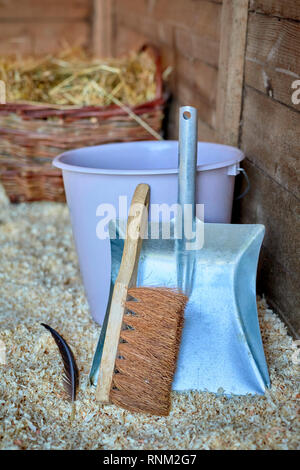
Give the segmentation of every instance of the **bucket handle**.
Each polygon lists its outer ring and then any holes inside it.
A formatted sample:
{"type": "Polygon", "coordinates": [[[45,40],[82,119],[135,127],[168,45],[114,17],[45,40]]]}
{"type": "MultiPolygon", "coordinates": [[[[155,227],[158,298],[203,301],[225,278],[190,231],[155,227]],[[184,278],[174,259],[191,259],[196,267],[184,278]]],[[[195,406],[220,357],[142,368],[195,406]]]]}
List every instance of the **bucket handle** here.
{"type": "Polygon", "coordinates": [[[250,186],[250,181],[248,176],[244,168],[238,167],[237,170],[238,172],[242,172],[246,180],[247,186],[245,190],[240,195],[235,198],[236,201],[241,199],[248,194],[251,184],[250,186]]]}

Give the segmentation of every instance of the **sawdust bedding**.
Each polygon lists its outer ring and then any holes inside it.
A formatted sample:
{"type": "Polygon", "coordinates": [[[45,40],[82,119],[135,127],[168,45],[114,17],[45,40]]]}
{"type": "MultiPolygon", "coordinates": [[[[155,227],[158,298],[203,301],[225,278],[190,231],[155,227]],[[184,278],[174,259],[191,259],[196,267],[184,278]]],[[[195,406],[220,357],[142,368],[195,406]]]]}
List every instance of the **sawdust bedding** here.
{"type": "Polygon", "coordinates": [[[79,275],[76,255],[74,250],[67,207],[63,204],[49,203],[22,204],[11,207],[0,190],[0,340],[6,351],[0,351],[1,362],[6,354],[6,364],[0,365],[0,449],[231,449],[299,449],[299,392],[296,385],[299,367],[293,363],[296,347],[278,316],[269,309],[263,299],[258,302],[261,328],[273,387],[264,397],[252,396],[228,398],[207,393],[173,393],[171,414],[163,418],[133,414],[113,406],[99,406],[94,399],[94,390],[87,386],[89,369],[99,330],[90,317],[79,275]],[[62,381],[62,365],[55,343],[41,325],[41,321],[48,323],[65,337],[74,351],[81,374],[75,419],[71,421],[72,406],[65,399],[62,381]]]}

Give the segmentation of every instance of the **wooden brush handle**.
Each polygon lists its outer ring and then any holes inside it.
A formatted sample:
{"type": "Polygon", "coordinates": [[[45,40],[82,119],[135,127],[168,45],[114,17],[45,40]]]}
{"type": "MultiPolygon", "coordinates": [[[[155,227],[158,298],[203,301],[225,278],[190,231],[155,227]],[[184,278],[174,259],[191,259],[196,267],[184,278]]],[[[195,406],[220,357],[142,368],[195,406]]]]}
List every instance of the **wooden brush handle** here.
{"type": "Polygon", "coordinates": [[[139,184],[136,189],[131,202],[127,224],[127,229],[120,269],[116,280],[111,303],[106,333],[99,372],[96,394],[96,399],[103,403],[109,403],[109,399],[113,374],[125,308],[125,303],[127,299],[127,293],[129,288],[135,286],[137,274],[138,263],[142,242],[143,232],[147,221],[146,210],[149,206],[150,190],[149,186],[145,184],[139,184]]]}
{"type": "Polygon", "coordinates": [[[127,229],[120,269],[115,283],[120,283],[128,288],[135,286],[140,250],[141,250],[143,233],[145,229],[145,222],[147,222],[147,217],[146,210],[149,206],[150,190],[149,186],[145,184],[139,184],[136,189],[132,199],[127,222],[127,229]]]}

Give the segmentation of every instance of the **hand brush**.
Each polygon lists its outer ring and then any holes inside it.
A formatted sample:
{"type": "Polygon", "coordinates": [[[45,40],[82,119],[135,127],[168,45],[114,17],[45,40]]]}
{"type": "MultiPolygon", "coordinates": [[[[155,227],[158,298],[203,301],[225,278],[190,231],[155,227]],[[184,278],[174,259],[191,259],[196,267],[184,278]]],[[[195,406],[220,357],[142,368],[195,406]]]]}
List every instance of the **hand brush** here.
{"type": "Polygon", "coordinates": [[[136,189],[132,200],[127,223],[127,231],[121,264],[117,279],[115,284],[111,302],[107,327],[100,364],[96,397],[101,403],[113,403],[131,411],[143,412],[158,415],[168,415],[170,408],[170,396],[183,323],[184,310],[187,299],[181,292],[172,289],[155,287],[135,287],[139,257],[145,225],[145,216],[149,203],[149,186],[145,184],[139,184],[136,189]]]}

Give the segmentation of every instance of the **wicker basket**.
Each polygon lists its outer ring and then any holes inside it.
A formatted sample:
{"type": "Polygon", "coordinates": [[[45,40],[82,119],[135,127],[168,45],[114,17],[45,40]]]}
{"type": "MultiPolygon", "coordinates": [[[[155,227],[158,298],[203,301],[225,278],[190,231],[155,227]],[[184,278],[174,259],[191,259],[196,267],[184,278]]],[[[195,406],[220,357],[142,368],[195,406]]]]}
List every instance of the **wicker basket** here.
{"type": "MultiPolygon", "coordinates": [[[[105,107],[85,106],[78,108],[66,109],[48,106],[13,103],[8,103],[0,106],[0,179],[11,202],[46,200],[51,201],[65,201],[65,196],[61,171],[52,167],[52,161],[55,156],[66,150],[111,142],[121,142],[153,139],[153,136],[123,109],[115,105],[105,107]]],[[[160,58],[156,50],[148,46],[143,46],[155,55],[156,65],[156,97],[153,101],[131,108],[135,115],[140,116],[155,132],[160,132],[162,124],[164,103],[162,91],[162,78],[160,62],[160,58]]]]}

